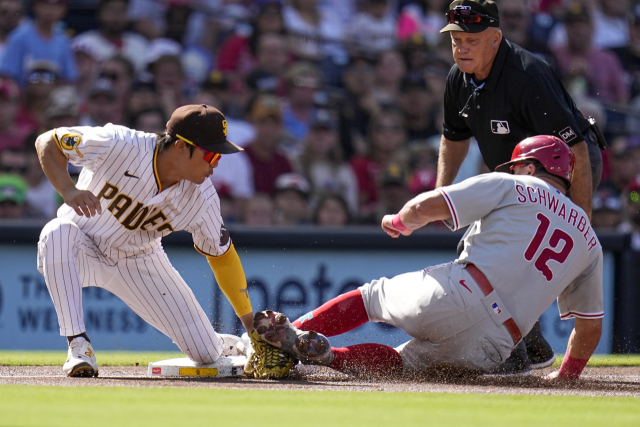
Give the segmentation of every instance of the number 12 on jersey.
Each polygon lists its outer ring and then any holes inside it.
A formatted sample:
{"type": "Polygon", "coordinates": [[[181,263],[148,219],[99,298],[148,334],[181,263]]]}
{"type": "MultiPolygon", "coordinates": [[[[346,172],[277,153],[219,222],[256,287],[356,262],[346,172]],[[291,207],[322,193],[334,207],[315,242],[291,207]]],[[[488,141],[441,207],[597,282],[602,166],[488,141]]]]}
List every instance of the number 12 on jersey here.
{"type": "MultiPolygon", "coordinates": [[[[547,264],[549,260],[554,260],[561,264],[565,262],[574,246],[574,242],[570,235],[560,229],[555,229],[552,234],[549,240],[550,247],[545,247],[534,262],[534,266],[543,274],[547,281],[551,281],[553,277],[553,273],[547,264]],[[560,241],[564,241],[564,246],[558,253],[550,248],[558,248],[560,241]]],[[[537,219],[541,222],[525,252],[524,256],[527,261],[532,261],[547,233],[550,225],[550,219],[541,213],[537,213],[537,219]]]]}

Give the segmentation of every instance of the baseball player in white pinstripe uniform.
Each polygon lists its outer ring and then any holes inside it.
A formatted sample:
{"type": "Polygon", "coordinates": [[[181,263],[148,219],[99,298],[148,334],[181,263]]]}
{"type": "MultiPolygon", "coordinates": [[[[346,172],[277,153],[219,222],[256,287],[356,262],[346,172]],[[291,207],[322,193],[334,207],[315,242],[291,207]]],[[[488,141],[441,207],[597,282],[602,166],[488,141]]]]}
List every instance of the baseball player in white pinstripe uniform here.
{"type": "Polygon", "coordinates": [[[206,257],[218,282],[252,339],[256,353],[244,371],[255,376],[282,376],[291,366],[292,360],[259,340],[252,327],[253,313],[246,286],[244,271],[220,215],[220,200],[209,178],[221,156],[243,150],[226,139],[227,127],[225,117],[215,108],[205,105],[187,105],[176,110],[167,124],[167,131],[161,134],[149,134],[119,126],[58,128],[40,135],[36,145],[44,172],[66,202],[59,210],[57,217],[43,228],[38,245],[38,269],[43,274],[56,309],[61,335],[68,337],[70,354],[62,369],[68,376],[98,376],[98,365],[84,325],[81,287],[99,286],[115,294],[147,322],[172,339],[189,358],[198,363],[214,363],[220,356],[224,345],[188,286],[172,266],[161,245],[161,238],[179,229],[192,233],[195,249],[206,257]],[[68,162],[83,167],[77,184],[73,183],[67,171],[68,162]]]}
{"type": "Polygon", "coordinates": [[[597,345],[601,336],[603,311],[602,276],[602,249],[585,212],[565,195],[572,179],[575,157],[568,145],[554,136],[538,136],[524,139],[516,146],[511,161],[500,166],[495,170],[511,172],[485,174],[417,196],[403,207],[398,214],[385,216],[382,221],[382,229],[392,237],[407,236],[430,222],[442,220],[453,230],[470,227],[464,238],[464,251],[454,262],[396,276],[372,281],[353,291],[339,296],[292,323],[282,314],[269,311],[256,313],[254,328],[265,340],[293,354],[303,362],[321,364],[346,372],[360,371],[369,373],[420,372],[444,365],[466,368],[479,372],[490,372],[503,362],[544,311],[557,298],[561,319],[575,318],[575,325],[562,366],[553,376],[567,381],[578,378],[597,345]],[[386,322],[402,329],[415,338],[395,349],[379,344],[364,344],[332,349],[324,336],[338,335],[368,322],[386,322]]]}

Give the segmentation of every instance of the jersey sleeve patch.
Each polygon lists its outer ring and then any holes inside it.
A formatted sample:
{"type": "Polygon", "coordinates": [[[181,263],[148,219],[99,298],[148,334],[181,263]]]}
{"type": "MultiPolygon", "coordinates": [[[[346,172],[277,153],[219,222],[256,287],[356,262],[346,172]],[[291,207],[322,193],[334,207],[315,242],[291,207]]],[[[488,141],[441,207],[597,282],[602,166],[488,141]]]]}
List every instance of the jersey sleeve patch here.
{"type": "Polygon", "coordinates": [[[70,151],[75,150],[81,159],[85,156],[80,152],[79,147],[82,141],[81,135],[77,133],[68,133],[63,135],[59,139],[59,145],[63,150],[70,151]]]}

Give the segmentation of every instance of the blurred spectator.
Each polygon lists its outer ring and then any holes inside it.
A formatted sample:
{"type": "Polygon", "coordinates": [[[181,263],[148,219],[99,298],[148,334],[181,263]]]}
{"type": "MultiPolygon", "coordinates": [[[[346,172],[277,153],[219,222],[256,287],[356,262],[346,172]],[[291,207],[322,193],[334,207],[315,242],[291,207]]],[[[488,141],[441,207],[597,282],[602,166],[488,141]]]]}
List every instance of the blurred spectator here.
{"type": "Polygon", "coordinates": [[[77,126],[79,123],[79,108],[80,102],[78,94],[74,87],[70,86],[63,86],[53,90],[49,96],[46,112],[46,122],[45,129],[52,129],[60,127],[66,127],[77,126]]]}
{"type": "Polygon", "coordinates": [[[362,52],[375,57],[383,51],[395,48],[396,44],[396,24],[394,15],[391,11],[388,0],[363,0],[362,11],[356,14],[348,25],[345,38],[347,43],[347,48],[353,52],[362,52]]]}
{"type": "Polygon", "coordinates": [[[7,40],[10,33],[21,23],[24,14],[23,5],[21,0],[0,0],[0,62],[5,52],[7,40]]]}
{"type": "Polygon", "coordinates": [[[24,123],[17,123],[16,119],[18,115],[20,106],[20,92],[16,83],[10,79],[6,78],[0,78],[0,152],[10,148],[22,148],[23,142],[27,135],[33,131],[34,127],[24,123]]]}
{"type": "Polygon", "coordinates": [[[291,39],[291,51],[297,58],[318,63],[321,67],[325,81],[329,84],[336,84],[339,79],[339,70],[348,61],[348,56],[342,44],[343,34],[343,28],[339,19],[331,10],[318,8],[319,0],[291,0],[289,5],[285,6],[283,13],[285,27],[291,39]]]}
{"type": "Polygon", "coordinates": [[[275,205],[275,223],[279,225],[300,225],[309,223],[310,218],[309,203],[310,185],[303,176],[296,173],[287,173],[281,175],[276,179],[275,184],[274,207],[275,205]]]}
{"type": "Polygon", "coordinates": [[[249,159],[252,166],[253,181],[255,192],[274,195],[276,177],[293,171],[290,163],[286,157],[276,151],[282,137],[282,112],[278,98],[271,95],[260,95],[253,103],[250,114],[250,120],[256,131],[255,139],[245,147],[245,154],[249,159]]]}
{"type": "Polygon", "coordinates": [[[630,88],[630,97],[633,99],[640,95],[640,3],[633,8],[633,15],[629,29],[629,41],[627,45],[611,49],[618,57],[626,73],[630,88]]]}
{"type": "MultiPolygon", "coordinates": [[[[400,44],[400,50],[405,60],[407,74],[421,74],[423,71],[431,54],[425,38],[420,34],[414,34],[408,39],[404,41],[400,44]]],[[[451,49],[450,42],[447,45],[447,55],[450,56],[451,49]]]]}
{"type": "Polygon", "coordinates": [[[388,50],[380,53],[377,60],[375,74],[375,84],[374,91],[377,102],[381,105],[390,105],[397,104],[400,90],[400,84],[406,73],[406,68],[403,56],[398,50],[388,50]]]}
{"type": "MultiPolygon", "coordinates": [[[[437,55],[433,55],[428,58],[422,73],[424,79],[427,83],[427,85],[431,92],[434,102],[441,104],[444,97],[446,82],[447,77],[452,65],[448,60],[437,55]]],[[[438,125],[437,129],[440,129],[440,125],[438,125]]]]}
{"type": "Polygon", "coordinates": [[[174,110],[180,106],[188,104],[187,100],[184,93],[184,74],[182,64],[179,56],[173,55],[163,55],[149,65],[149,70],[153,74],[154,80],[161,104],[165,114],[169,117],[174,110]]]}
{"type": "Polygon", "coordinates": [[[119,123],[114,119],[116,103],[116,94],[113,85],[109,79],[98,79],[89,93],[89,97],[85,106],[86,113],[80,119],[80,126],[102,126],[111,122],[117,124],[119,123]]]}
{"type": "MultiPolygon", "coordinates": [[[[258,45],[263,35],[268,34],[283,34],[284,28],[282,13],[282,5],[280,1],[273,0],[271,1],[263,1],[255,18],[251,25],[251,29],[249,34],[237,33],[228,37],[220,48],[216,67],[234,80],[240,79],[246,76],[256,68],[257,64],[257,59],[258,45]]],[[[282,49],[282,53],[286,54],[286,49],[282,49]]]]}
{"type": "Polygon", "coordinates": [[[286,76],[287,88],[287,96],[282,106],[283,114],[283,123],[286,130],[296,141],[301,141],[307,135],[309,123],[315,113],[316,108],[314,103],[316,91],[321,87],[321,77],[317,68],[308,62],[297,62],[291,66],[286,76]]]}
{"type": "Polygon", "coordinates": [[[632,237],[631,242],[631,248],[636,251],[640,251],[640,175],[638,175],[632,180],[631,180],[623,193],[621,198],[623,206],[623,212],[624,222],[618,227],[618,231],[626,233],[631,233],[632,237]]]}
{"type": "Polygon", "coordinates": [[[128,0],[101,0],[97,11],[98,29],[85,32],[79,35],[74,39],[74,43],[89,45],[99,61],[105,61],[117,55],[122,55],[130,61],[139,72],[145,66],[144,59],[148,43],[145,38],[135,33],[127,31],[127,10],[128,0]]]}
{"type": "Polygon", "coordinates": [[[57,26],[66,13],[66,0],[35,0],[33,6],[33,20],[26,21],[12,32],[8,39],[5,53],[0,64],[0,74],[11,77],[23,86],[27,84],[27,77],[29,70],[32,70],[35,62],[41,63],[45,61],[49,62],[49,66],[62,80],[75,81],[78,75],[73,55],[71,50],[69,41],[63,31],[57,26]]]}
{"type": "Polygon", "coordinates": [[[613,193],[609,188],[597,189],[593,196],[592,203],[592,217],[591,224],[594,229],[608,229],[615,228],[623,221],[622,212],[622,207],[619,196],[613,193]]]}
{"type": "Polygon", "coordinates": [[[434,107],[439,106],[442,98],[436,99],[422,76],[413,74],[404,78],[401,85],[401,93],[399,99],[399,106],[405,117],[406,123],[407,138],[409,142],[419,140],[425,140],[432,136],[440,133],[440,129],[437,128],[435,118],[437,111],[434,107]]]}
{"type": "Polygon", "coordinates": [[[138,130],[149,133],[161,133],[165,131],[167,120],[167,118],[162,109],[156,108],[142,110],[138,115],[134,117],[132,124],[132,128],[138,130]]]}
{"type": "Polygon", "coordinates": [[[286,93],[285,76],[289,59],[287,47],[287,39],[283,36],[271,33],[266,33],[259,38],[256,53],[257,64],[255,70],[248,75],[246,81],[247,85],[251,91],[260,93],[269,92],[283,97],[286,93]]]}
{"type": "Polygon", "coordinates": [[[530,33],[532,21],[536,18],[528,11],[527,0],[502,0],[499,5],[500,27],[504,38],[518,45],[541,58],[547,62],[555,69],[557,68],[553,55],[546,43],[535,38],[532,38],[530,33]]]}
{"type": "Polygon", "coordinates": [[[0,174],[0,219],[22,219],[27,213],[28,206],[26,202],[27,185],[25,181],[20,175],[10,174],[0,174]]]}
{"type": "Polygon", "coordinates": [[[358,186],[356,177],[350,165],[344,161],[338,139],[338,135],[335,122],[326,110],[319,110],[316,116],[310,124],[310,129],[305,142],[304,149],[298,159],[299,170],[308,180],[311,184],[313,197],[318,199],[327,194],[334,194],[339,195],[348,202],[349,210],[353,216],[358,214],[358,186]]]}
{"type": "Polygon", "coordinates": [[[75,85],[82,101],[85,100],[100,70],[101,62],[93,47],[86,43],[80,42],[79,43],[77,38],[72,41],[71,46],[74,56],[78,72],[78,78],[75,85]]]}
{"type": "Polygon", "coordinates": [[[225,216],[224,218],[225,224],[236,223],[239,221],[239,207],[241,206],[231,193],[229,187],[223,184],[215,187],[217,193],[219,198],[220,204],[220,214],[225,216]]]}
{"type": "Polygon", "coordinates": [[[355,156],[349,161],[357,177],[359,192],[359,216],[369,216],[376,207],[378,199],[378,191],[379,175],[388,162],[392,162],[398,158],[401,149],[406,141],[406,135],[404,127],[404,120],[400,111],[392,108],[384,108],[373,116],[370,123],[368,136],[369,142],[369,153],[364,156],[355,156]]]}
{"type": "Polygon", "coordinates": [[[409,39],[416,34],[424,37],[430,46],[435,47],[438,43],[441,37],[440,30],[446,25],[445,13],[447,12],[450,0],[421,0],[403,7],[398,20],[398,27],[397,31],[399,40],[404,41],[409,39]]]}
{"type": "Polygon", "coordinates": [[[598,0],[599,6],[594,11],[594,24],[595,28],[593,40],[594,45],[604,49],[616,48],[626,46],[629,41],[629,36],[627,14],[629,11],[629,0],[598,0]]]}
{"type": "Polygon", "coordinates": [[[382,172],[378,185],[379,199],[374,211],[367,216],[361,218],[361,223],[380,224],[384,215],[397,213],[411,197],[408,186],[408,178],[405,170],[399,163],[391,162],[386,165],[382,172]]]}
{"type": "Polygon", "coordinates": [[[119,55],[110,58],[103,63],[99,76],[100,79],[106,79],[110,80],[114,88],[116,95],[116,113],[120,116],[123,114],[125,103],[132,85],[135,73],[133,64],[126,57],[119,55]]]}
{"type": "Polygon", "coordinates": [[[347,225],[351,222],[351,217],[346,203],[341,196],[334,194],[327,194],[320,199],[314,212],[313,217],[313,223],[321,226],[332,227],[341,227],[347,225]]]}
{"type": "Polygon", "coordinates": [[[247,201],[244,207],[242,218],[242,223],[247,225],[268,226],[275,224],[274,215],[274,204],[270,196],[260,193],[259,193],[247,201]]]}
{"type": "Polygon", "coordinates": [[[144,72],[146,73],[140,73],[137,78],[132,84],[127,101],[125,103],[125,108],[124,112],[125,122],[130,127],[134,117],[138,115],[141,111],[154,108],[158,108],[160,104],[159,98],[156,89],[152,74],[144,72]]]}
{"type": "MultiPolygon", "coordinates": [[[[363,57],[352,57],[350,62],[343,72],[343,83],[345,91],[345,100],[342,114],[348,121],[348,126],[357,132],[359,136],[366,137],[369,126],[371,116],[377,113],[380,108],[374,89],[375,85],[375,69],[369,60],[363,57]]],[[[355,138],[353,150],[358,153],[363,153],[363,147],[359,146],[359,140],[355,138]]]]}
{"type": "Polygon", "coordinates": [[[435,189],[438,152],[437,148],[431,142],[420,142],[412,144],[408,148],[408,162],[410,166],[409,187],[410,192],[414,195],[435,189]]]}
{"type": "Polygon", "coordinates": [[[7,158],[3,156],[1,161],[2,165],[9,164],[13,166],[20,165],[21,171],[15,170],[12,173],[19,173],[25,180],[28,186],[26,200],[28,206],[28,216],[31,218],[49,219],[55,217],[57,208],[59,207],[62,201],[56,190],[45,175],[41,166],[35,146],[35,143],[38,133],[33,133],[25,140],[23,150],[16,152],[10,152],[11,156],[7,158]]]}
{"type": "Polygon", "coordinates": [[[41,128],[45,126],[46,120],[46,111],[51,93],[61,83],[53,65],[47,61],[42,62],[34,62],[28,70],[23,107],[17,119],[19,123],[27,124],[33,129],[41,128]]]}
{"type": "Polygon", "coordinates": [[[621,193],[640,171],[640,136],[636,135],[629,137],[618,137],[611,142],[609,158],[611,175],[608,181],[601,183],[600,188],[607,188],[617,195],[621,193]]]}
{"type": "Polygon", "coordinates": [[[614,54],[596,47],[592,44],[593,23],[591,14],[586,7],[574,1],[567,8],[564,19],[567,32],[567,41],[566,45],[556,48],[554,52],[560,73],[564,80],[568,90],[574,97],[587,94],[602,102],[609,102],[627,104],[629,93],[620,63],[614,54]]]}

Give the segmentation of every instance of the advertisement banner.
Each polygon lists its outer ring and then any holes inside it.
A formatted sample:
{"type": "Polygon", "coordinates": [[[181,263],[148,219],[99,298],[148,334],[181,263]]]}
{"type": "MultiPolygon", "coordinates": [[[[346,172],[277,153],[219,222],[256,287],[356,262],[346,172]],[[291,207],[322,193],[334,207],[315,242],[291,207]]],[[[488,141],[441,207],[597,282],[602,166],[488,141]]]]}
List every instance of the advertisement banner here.
{"type": "MultiPolygon", "coordinates": [[[[293,320],[301,316],[336,296],[354,289],[366,282],[383,277],[389,277],[447,262],[455,258],[455,252],[444,251],[394,250],[319,250],[253,249],[238,249],[247,277],[249,292],[255,311],[270,309],[283,312],[293,320]]],[[[0,244],[0,331],[0,349],[66,349],[66,340],[60,337],[55,310],[42,275],[36,269],[36,245],[16,244],[0,244]]],[[[83,303],[87,332],[97,350],[178,350],[171,340],[146,323],[115,296],[100,288],[84,288],[83,303]]],[[[239,334],[243,331],[230,305],[218,287],[206,259],[191,247],[167,247],[167,252],[172,263],[191,287],[218,332],[239,334]]],[[[402,331],[389,325],[369,323],[343,336],[331,338],[333,346],[343,346],[367,342],[374,342],[397,346],[411,338],[402,331]]],[[[604,266],[604,292],[605,312],[603,336],[597,352],[610,353],[613,329],[613,258],[610,253],[605,253],[604,266]]],[[[555,303],[540,317],[544,334],[557,352],[564,352],[573,325],[573,321],[560,321],[555,303]]]]}

